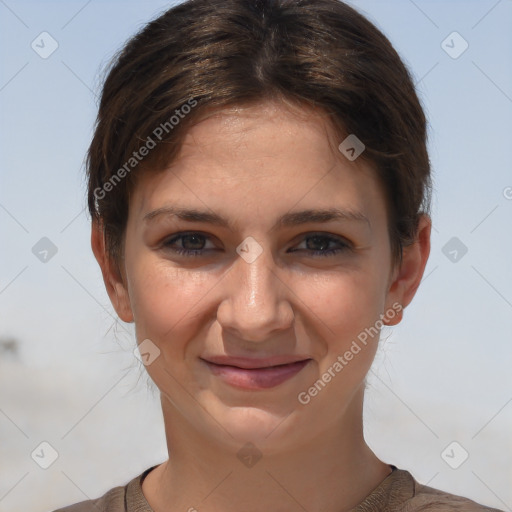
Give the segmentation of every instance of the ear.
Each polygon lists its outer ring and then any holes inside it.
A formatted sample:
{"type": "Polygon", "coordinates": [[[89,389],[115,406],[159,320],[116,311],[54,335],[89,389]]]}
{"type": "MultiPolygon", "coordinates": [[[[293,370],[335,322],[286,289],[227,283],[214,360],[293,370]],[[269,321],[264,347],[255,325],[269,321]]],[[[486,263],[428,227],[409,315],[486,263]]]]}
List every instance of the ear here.
{"type": "Polygon", "coordinates": [[[91,246],[95,257],[100,267],[106,289],[112,304],[118,315],[124,322],[128,323],[133,322],[134,317],[132,311],[127,286],[118,267],[106,251],[103,226],[93,218],[92,224],[91,237],[91,246]]]}
{"type": "Polygon", "coordinates": [[[404,308],[411,302],[421,282],[430,252],[430,239],[432,223],[430,217],[424,214],[420,218],[418,225],[417,235],[415,241],[403,249],[402,263],[395,269],[390,283],[386,300],[386,312],[392,308],[396,311],[396,305],[400,303],[401,307],[399,313],[392,318],[384,321],[385,325],[396,325],[401,321],[404,308]]]}

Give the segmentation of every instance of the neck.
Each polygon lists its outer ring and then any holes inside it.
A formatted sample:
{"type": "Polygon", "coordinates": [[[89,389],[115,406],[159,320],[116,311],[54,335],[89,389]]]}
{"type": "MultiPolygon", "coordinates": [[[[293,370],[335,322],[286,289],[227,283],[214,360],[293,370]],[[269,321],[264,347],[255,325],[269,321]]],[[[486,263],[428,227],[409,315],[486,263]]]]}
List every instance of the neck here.
{"type": "Polygon", "coordinates": [[[154,512],[173,512],[177,511],[226,512],[276,510],[319,512],[341,512],[350,510],[356,506],[389,475],[392,469],[377,458],[364,441],[362,423],[362,392],[346,409],[343,423],[326,427],[322,434],[289,451],[249,449],[240,452],[240,445],[236,450],[214,442],[189,426],[179,424],[183,419],[164,397],[162,403],[170,458],[148,474],[142,485],[143,493],[154,512]]]}

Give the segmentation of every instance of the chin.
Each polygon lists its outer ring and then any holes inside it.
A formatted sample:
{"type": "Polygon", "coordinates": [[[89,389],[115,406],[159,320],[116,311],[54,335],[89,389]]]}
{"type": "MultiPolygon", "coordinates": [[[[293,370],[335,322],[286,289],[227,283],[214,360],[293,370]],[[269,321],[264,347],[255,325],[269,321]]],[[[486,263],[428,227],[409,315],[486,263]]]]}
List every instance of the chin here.
{"type": "Polygon", "coordinates": [[[222,404],[211,414],[225,429],[222,441],[227,443],[236,451],[250,442],[267,455],[273,452],[283,451],[290,442],[294,442],[292,432],[297,433],[296,415],[293,408],[283,407],[278,410],[273,410],[268,406],[247,405],[247,404],[236,406],[222,404]]]}

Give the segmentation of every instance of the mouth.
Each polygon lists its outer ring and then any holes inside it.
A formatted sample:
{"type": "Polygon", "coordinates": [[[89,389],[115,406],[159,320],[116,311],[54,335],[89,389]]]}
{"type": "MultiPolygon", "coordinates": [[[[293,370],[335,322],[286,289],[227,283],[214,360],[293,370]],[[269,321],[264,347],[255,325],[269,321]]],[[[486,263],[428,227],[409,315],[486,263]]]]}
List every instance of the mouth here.
{"type": "Polygon", "coordinates": [[[236,387],[251,390],[266,389],[274,387],[290,379],[299,373],[311,360],[311,358],[294,358],[289,357],[278,357],[262,359],[218,357],[214,357],[207,359],[201,359],[208,367],[211,373],[222,380],[226,383],[236,387]]]}

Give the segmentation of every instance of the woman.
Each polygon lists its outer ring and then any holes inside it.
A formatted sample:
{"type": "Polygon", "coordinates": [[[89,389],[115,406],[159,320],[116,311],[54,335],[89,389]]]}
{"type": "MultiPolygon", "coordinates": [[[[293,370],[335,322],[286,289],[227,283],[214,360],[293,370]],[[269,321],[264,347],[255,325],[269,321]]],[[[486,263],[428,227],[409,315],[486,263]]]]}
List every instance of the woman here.
{"type": "Polygon", "coordinates": [[[60,509],[69,512],[85,510],[124,511],[339,511],[492,510],[467,499],[419,485],[410,473],[379,460],[363,439],[362,416],[365,381],[376,351],[381,327],[397,325],[419,286],[429,254],[431,222],[429,216],[430,168],[426,145],[426,120],[407,69],[385,36],[354,10],[338,0],[192,0],[174,7],[142,29],[117,56],[104,84],[95,133],[88,153],[89,207],[92,218],[92,247],[113,305],[122,321],[134,322],[142,362],[160,391],[169,459],[98,498],[60,509]]]}

